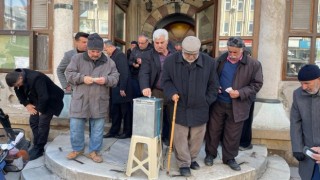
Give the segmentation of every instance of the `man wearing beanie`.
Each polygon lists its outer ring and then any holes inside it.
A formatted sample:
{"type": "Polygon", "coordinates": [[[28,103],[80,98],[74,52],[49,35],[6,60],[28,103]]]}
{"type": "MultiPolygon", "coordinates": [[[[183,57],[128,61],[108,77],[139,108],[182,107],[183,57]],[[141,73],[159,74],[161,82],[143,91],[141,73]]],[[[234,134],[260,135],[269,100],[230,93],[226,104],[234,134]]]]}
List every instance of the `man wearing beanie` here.
{"type": "Polygon", "coordinates": [[[73,56],[70,63],[66,69],[66,74],[67,80],[74,88],[70,105],[69,115],[70,119],[70,138],[73,151],[67,155],[67,159],[74,159],[78,156],[84,153],[85,145],[84,129],[86,120],[89,119],[90,127],[90,132],[89,151],[87,157],[98,163],[102,162],[103,160],[99,152],[102,146],[105,119],[108,118],[109,102],[109,88],[117,85],[119,78],[119,74],[113,61],[102,53],[103,47],[103,39],[96,33],[88,35],[87,51],[73,56]]]}
{"type": "Polygon", "coordinates": [[[161,81],[165,96],[170,102],[172,104],[177,101],[176,123],[174,130],[174,150],[176,159],[180,172],[181,176],[191,176],[190,168],[197,171],[200,167],[196,160],[200,150],[204,137],[206,128],[206,124],[209,118],[209,106],[216,100],[219,86],[217,74],[215,70],[215,63],[213,59],[205,54],[199,52],[201,44],[200,40],[196,37],[192,36],[187,36],[182,43],[182,51],[175,53],[168,57],[164,63],[162,79],[161,81]]]}
{"type": "Polygon", "coordinates": [[[301,68],[298,74],[298,79],[301,83],[301,87],[297,88],[293,93],[293,101],[291,109],[290,118],[290,131],[292,147],[293,156],[299,161],[299,172],[301,179],[305,180],[314,179],[320,179],[319,166],[312,157],[306,157],[303,152],[305,146],[309,147],[313,149],[318,153],[320,153],[320,135],[320,113],[319,109],[320,105],[320,95],[319,91],[320,87],[320,71],[318,65],[308,64],[301,68]]]}

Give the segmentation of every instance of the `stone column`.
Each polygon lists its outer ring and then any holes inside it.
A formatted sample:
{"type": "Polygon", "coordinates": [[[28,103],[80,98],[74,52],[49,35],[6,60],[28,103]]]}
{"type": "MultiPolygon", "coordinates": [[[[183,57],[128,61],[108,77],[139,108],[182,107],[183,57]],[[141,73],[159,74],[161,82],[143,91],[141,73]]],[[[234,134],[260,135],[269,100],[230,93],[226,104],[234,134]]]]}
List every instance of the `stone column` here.
{"type": "Polygon", "coordinates": [[[54,14],[53,12],[54,17],[53,18],[54,22],[53,43],[53,70],[54,80],[56,84],[60,85],[60,83],[57,77],[56,69],[64,55],[65,52],[71,50],[73,47],[73,0],[54,0],[54,14]]]}
{"type": "Polygon", "coordinates": [[[261,10],[260,25],[259,40],[258,59],[262,64],[264,79],[263,87],[260,91],[257,96],[258,99],[255,105],[255,114],[253,127],[265,129],[289,129],[289,119],[283,105],[280,101],[279,94],[282,73],[283,51],[283,46],[285,42],[283,40],[285,28],[285,16],[286,8],[291,8],[286,6],[286,1],[280,0],[269,0],[267,1],[261,1],[261,10]]]}

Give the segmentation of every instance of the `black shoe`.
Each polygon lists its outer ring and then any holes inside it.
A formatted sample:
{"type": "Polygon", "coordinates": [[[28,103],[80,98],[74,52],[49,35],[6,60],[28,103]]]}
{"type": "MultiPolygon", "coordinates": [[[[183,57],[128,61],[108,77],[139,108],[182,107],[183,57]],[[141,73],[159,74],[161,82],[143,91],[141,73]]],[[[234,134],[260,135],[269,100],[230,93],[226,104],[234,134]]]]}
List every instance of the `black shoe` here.
{"type": "Polygon", "coordinates": [[[251,143],[250,145],[246,147],[240,146],[239,145],[239,150],[242,151],[250,150],[254,147],[253,146],[251,143]]]}
{"type": "Polygon", "coordinates": [[[42,148],[33,148],[28,152],[30,152],[29,157],[30,162],[32,160],[34,160],[42,156],[44,152],[44,149],[42,148]]]}
{"type": "Polygon", "coordinates": [[[126,134],[122,134],[117,137],[118,139],[122,139],[131,138],[131,135],[126,134]]]}
{"type": "Polygon", "coordinates": [[[226,164],[232,169],[236,171],[240,171],[241,169],[240,165],[234,160],[236,159],[229,159],[231,160],[226,160],[228,161],[224,164],[226,164]]]}
{"type": "Polygon", "coordinates": [[[191,162],[190,168],[194,170],[199,170],[200,168],[199,164],[195,161],[191,162]]]}
{"type": "Polygon", "coordinates": [[[117,135],[109,133],[108,133],[104,135],[103,134],[103,138],[116,138],[117,136],[117,135]]]}
{"type": "Polygon", "coordinates": [[[205,165],[210,166],[214,165],[213,164],[213,161],[215,157],[213,155],[207,154],[204,160],[205,165]]]}
{"type": "Polygon", "coordinates": [[[170,141],[167,139],[163,139],[162,141],[164,145],[169,146],[170,145],[170,141]]]}
{"type": "Polygon", "coordinates": [[[188,167],[181,167],[180,169],[179,167],[180,175],[181,175],[185,177],[187,177],[191,176],[190,168],[188,167]]]}

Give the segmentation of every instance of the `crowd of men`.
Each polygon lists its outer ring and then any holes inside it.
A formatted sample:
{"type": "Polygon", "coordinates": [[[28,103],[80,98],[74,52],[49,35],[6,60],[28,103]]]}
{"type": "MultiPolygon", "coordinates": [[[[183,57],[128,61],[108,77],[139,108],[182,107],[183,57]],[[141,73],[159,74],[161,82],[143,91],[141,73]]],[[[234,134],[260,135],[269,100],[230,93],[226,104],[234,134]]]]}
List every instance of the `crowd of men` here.
{"type": "MultiPolygon", "coordinates": [[[[139,35],[136,41],[132,41],[126,55],[110,40],[103,40],[97,33],[89,34],[80,32],[75,35],[75,49],[66,52],[57,69],[57,73],[61,86],[66,93],[72,93],[71,104],[69,108],[70,126],[70,139],[73,151],[67,155],[67,159],[75,159],[80,155],[84,154],[85,144],[84,132],[86,122],[89,122],[90,137],[88,145],[89,151],[86,156],[95,162],[99,163],[103,161],[100,151],[102,147],[103,138],[130,138],[132,134],[133,99],[144,96],[148,97],[152,96],[163,99],[163,127],[161,135],[163,142],[167,145],[170,138],[173,104],[177,103],[176,121],[173,140],[174,152],[181,176],[191,176],[191,169],[196,170],[200,169],[197,158],[202,144],[205,140],[205,165],[212,166],[214,160],[217,156],[217,149],[220,143],[222,150],[222,162],[237,172],[242,169],[235,159],[239,150],[251,149],[251,129],[255,96],[263,86],[263,76],[261,63],[252,57],[246,48],[243,40],[239,37],[230,37],[227,42],[227,51],[215,59],[200,51],[202,42],[195,36],[187,36],[180,42],[170,45],[168,32],[164,29],[158,29],[153,32],[152,43],[146,35],[139,35]],[[111,119],[112,125],[108,133],[104,134],[104,124],[107,119],[111,119]],[[122,120],[124,125],[121,131],[122,120]]],[[[34,136],[33,147],[29,152],[31,160],[42,156],[49,132],[51,119],[54,115],[59,116],[63,106],[63,91],[44,74],[27,69],[18,69],[6,75],[7,85],[14,88],[19,100],[27,109],[30,114],[30,124],[34,136]]],[[[311,102],[319,103],[320,71],[317,65],[306,65],[299,73],[298,78],[303,87],[295,91],[293,106],[291,113],[291,132],[293,147],[293,155],[300,161],[301,167],[300,175],[309,179],[313,177],[319,177],[319,169],[314,160],[305,158],[303,151],[304,146],[308,146],[319,152],[320,139],[316,132],[320,132],[320,128],[318,111],[307,111],[320,104],[313,106],[311,102]],[[308,134],[312,128],[316,128],[312,134],[308,134]]],[[[319,158],[315,152],[314,158],[319,158]]]]}

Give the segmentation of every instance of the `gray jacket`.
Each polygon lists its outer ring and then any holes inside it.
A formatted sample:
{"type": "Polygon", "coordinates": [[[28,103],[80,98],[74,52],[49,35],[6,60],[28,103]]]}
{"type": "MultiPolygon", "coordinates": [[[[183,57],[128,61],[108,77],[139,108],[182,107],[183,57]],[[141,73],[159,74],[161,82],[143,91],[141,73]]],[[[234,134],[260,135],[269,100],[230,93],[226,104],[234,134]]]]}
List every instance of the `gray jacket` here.
{"type": "MultiPolygon", "coordinates": [[[[320,146],[320,113],[319,109],[320,105],[320,94],[312,95],[302,90],[301,86],[293,92],[293,103],[291,108],[290,121],[290,131],[292,147],[292,152],[303,152],[304,146],[312,147],[316,146],[320,146]]],[[[315,162],[309,158],[307,156],[304,160],[299,162],[299,173],[302,179],[303,180],[309,180],[311,179],[315,162]]]]}
{"type": "Polygon", "coordinates": [[[64,57],[63,58],[60,62],[57,68],[57,75],[61,85],[64,90],[66,88],[68,83],[67,82],[65,74],[65,71],[70,62],[73,55],[77,54],[77,50],[75,49],[68,51],[64,53],[64,57]]]}
{"type": "Polygon", "coordinates": [[[83,53],[77,54],[72,57],[71,61],[66,70],[66,75],[68,82],[74,86],[72,97],[70,105],[69,117],[78,118],[104,118],[108,117],[109,103],[110,96],[109,91],[110,87],[115,87],[119,80],[119,74],[116,68],[114,61],[109,58],[102,53],[100,58],[94,62],[88,56],[87,52],[83,53]],[[85,75],[93,77],[103,77],[106,79],[106,83],[103,85],[99,85],[94,83],[90,85],[86,85],[84,82],[85,75]]]}

